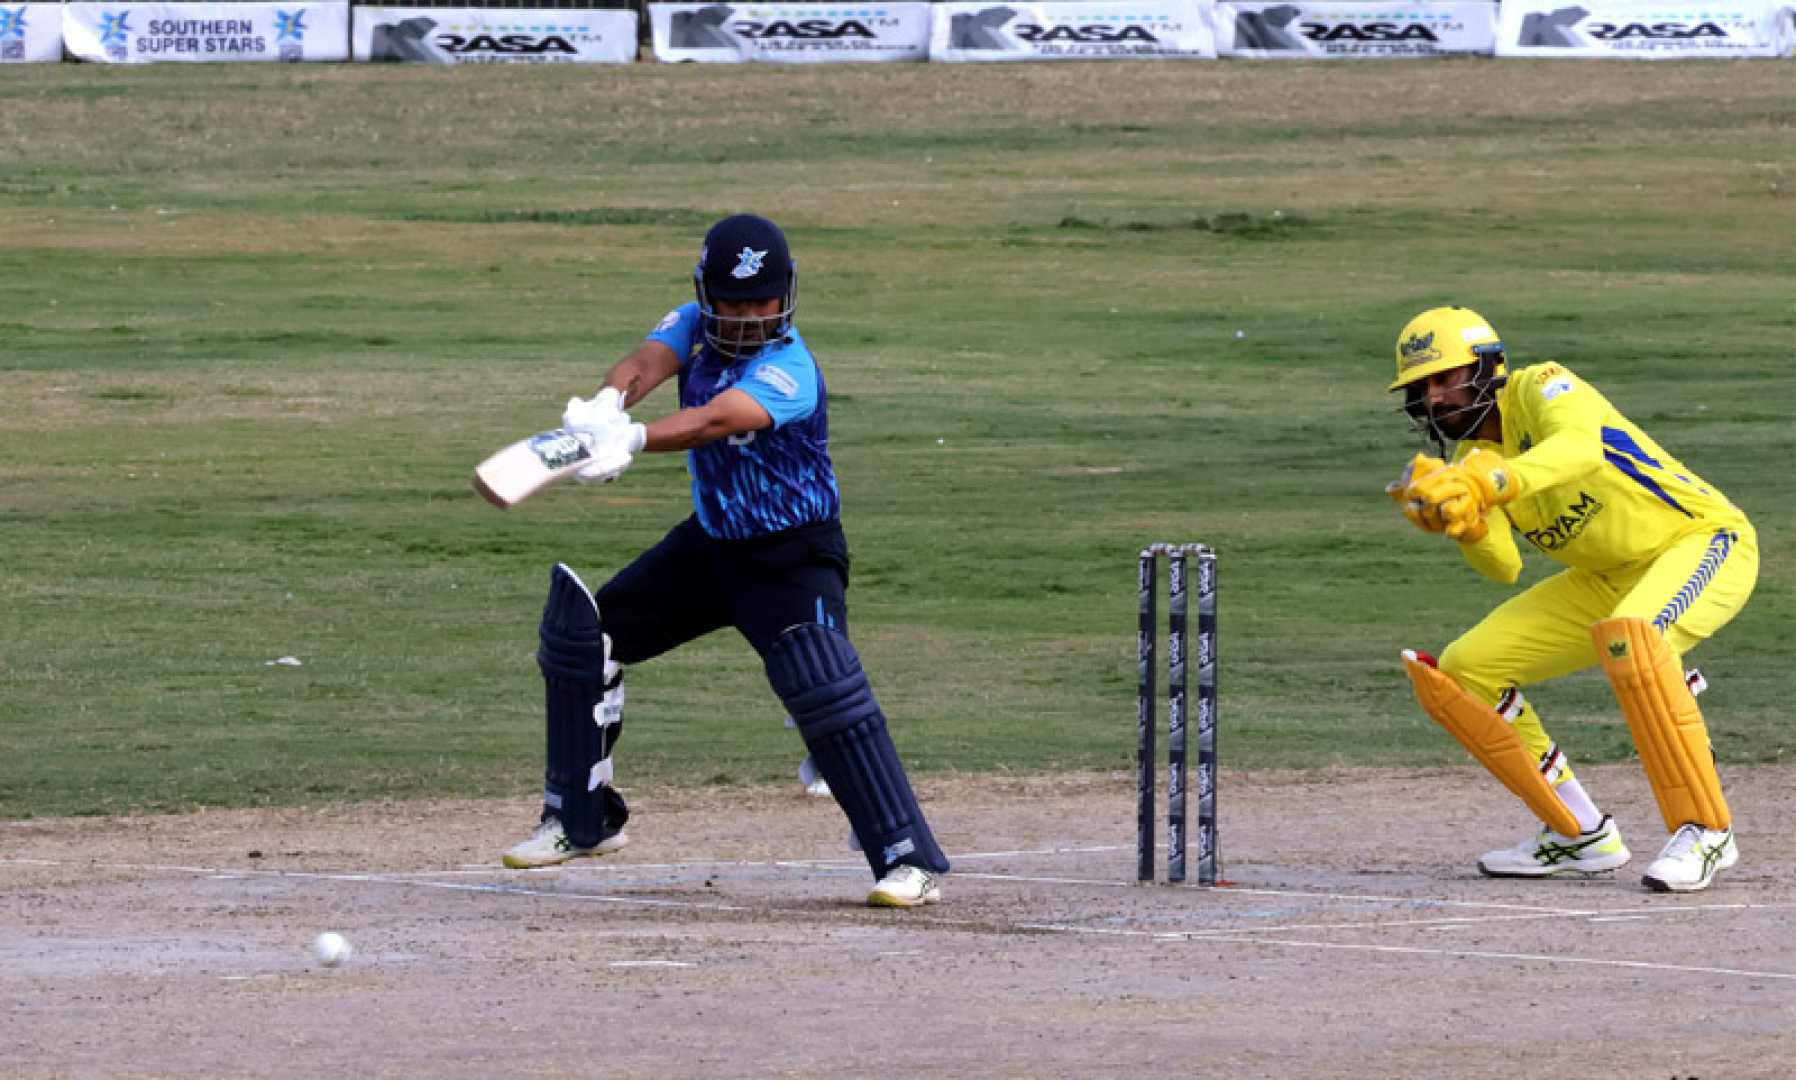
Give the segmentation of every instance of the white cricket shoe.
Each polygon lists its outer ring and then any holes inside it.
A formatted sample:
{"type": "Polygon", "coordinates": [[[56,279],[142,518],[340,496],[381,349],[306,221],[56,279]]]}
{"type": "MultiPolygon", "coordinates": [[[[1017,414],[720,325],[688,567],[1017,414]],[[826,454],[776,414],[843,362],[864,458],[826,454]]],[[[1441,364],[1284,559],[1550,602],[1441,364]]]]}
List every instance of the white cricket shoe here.
{"type": "Polygon", "coordinates": [[[917,866],[901,865],[892,868],[877,884],[867,897],[867,905],[874,907],[907,908],[939,903],[941,899],[940,876],[917,866]]]}
{"type": "Polygon", "coordinates": [[[528,838],[506,851],[501,860],[505,867],[515,869],[537,868],[556,865],[577,857],[600,856],[618,851],[629,843],[629,837],[621,828],[590,847],[580,847],[571,843],[560,820],[551,815],[543,819],[528,838]]]}
{"type": "Polygon", "coordinates": [[[1738,860],[1738,852],[1731,827],[1725,830],[1715,830],[1693,823],[1686,823],[1675,832],[1659,855],[1648,867],[1643,876],[1643,884],[1656,891],[1697,891],[1707,887],[1717,872],[1732,867],[1738,860]]]}
{"type": "Polygon", "coordinates": [[[1480,857],[1478,866],[1483,875],[1494,877],[1545,877],[1563,874],[1604,872],[1616,869],[1628,863],[1631,855],[1611,817],[1605,816],[1596,828],[1571,838],[1544,827],[1537,836],[1512,848],[1489,852],[1480,857]]]}
{"type": "MultiPolygon", "coordinates": [[[[818,798],[831,798],[831,791],[828,784],[816,767],[813,756],[808,753],[800,765],[798,774],[800,783],[807,795],[818,798]]],[[[784,725],[787,729],[797,730],[796,719],[788,713],[784,718],[784,725]]]]}
{"type": "Polygon", "coordinates": [[[800,782],[807,794],[817,798],[830,798],[832,793],[828,783],[818,770],[812,756],[807,755],[801,763],[798,774],[800,782]]]}

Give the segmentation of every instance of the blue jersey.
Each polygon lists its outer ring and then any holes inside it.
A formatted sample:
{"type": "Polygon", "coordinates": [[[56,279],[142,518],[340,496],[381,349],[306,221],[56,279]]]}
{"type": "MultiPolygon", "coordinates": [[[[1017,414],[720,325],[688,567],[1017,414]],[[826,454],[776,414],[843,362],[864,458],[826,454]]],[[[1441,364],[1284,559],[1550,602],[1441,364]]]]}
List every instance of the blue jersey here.
{"type": "Polygon", "coordinates": [[[668,313],[647,338],[670,346],[681,359],[678,381],[681,408],[703,406],[727,389],[740,389],[754,398],[772,417],[772,427],[714,441],[687,452],[693,499],[699,523],[708,535],[722,539],[744,539],[838,518],[840,497],[828,449],[827,393],[820,370],[796,328],[744,360],[731,362],[704,343],[698,304],[691,301],[668,313]]]}

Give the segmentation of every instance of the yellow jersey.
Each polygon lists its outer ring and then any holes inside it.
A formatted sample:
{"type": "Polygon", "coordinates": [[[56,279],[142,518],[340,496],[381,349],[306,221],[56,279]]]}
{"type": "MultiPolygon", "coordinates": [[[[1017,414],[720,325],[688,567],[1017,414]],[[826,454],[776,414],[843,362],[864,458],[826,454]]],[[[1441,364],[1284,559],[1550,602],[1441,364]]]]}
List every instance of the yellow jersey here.
{"type": "Polygon", "coordinates": [[[1513,583],[1522,568],[1515,533],[1537,550],[1564,565],[1599,573],[1624,572],[1647,564],[1681,538],[1695,533],[1750,529],[1746,517],[1727,497],[1678,461],[1615,408],[1600,392],[1562,365],[1549,362],[1514,371],[1496,397],[1502,423],[1502,444],[1467,439],[1457,444],[1455,463],[1477,447],[1502,454],[1524,493],[1506,505],[1489,511],[1487,538],[1461,546],[1470,565],[1489,578],[1513,583]]]}

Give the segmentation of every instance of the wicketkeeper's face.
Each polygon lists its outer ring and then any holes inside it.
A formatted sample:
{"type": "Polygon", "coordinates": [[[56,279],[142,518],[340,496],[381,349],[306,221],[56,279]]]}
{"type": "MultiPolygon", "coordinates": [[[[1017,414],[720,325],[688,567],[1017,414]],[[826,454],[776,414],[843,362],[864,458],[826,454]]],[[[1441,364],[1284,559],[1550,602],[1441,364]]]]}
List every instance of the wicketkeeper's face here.
{"type": "Polygon", "coordinates": [[[1428,375],[1422,383],[1422,396],[1430,417],[1439,431],[1449,439],[1456,441],[1468,437],[1482,417],[1482,412],[1475,408],[1478,403],[1475,379],[1478,364],[1474,363],[1428,375]]]}

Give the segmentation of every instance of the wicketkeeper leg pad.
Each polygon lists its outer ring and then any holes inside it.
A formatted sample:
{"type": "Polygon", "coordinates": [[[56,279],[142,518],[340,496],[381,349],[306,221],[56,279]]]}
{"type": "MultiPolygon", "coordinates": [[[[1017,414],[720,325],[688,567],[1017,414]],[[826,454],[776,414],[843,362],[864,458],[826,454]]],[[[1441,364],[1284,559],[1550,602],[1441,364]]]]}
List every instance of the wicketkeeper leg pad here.
{"type": "Polygon", "coordinates": [[[557,564],[551,572],[550,589],[539,628],[540,646],[536,657],[544,679],[546,728],[545,811],[559,817],[572,844],[588,848],[622,827],[628,813],[622,799],[610,789],[611,751],[621,731],[623,694],[621,666],[607,662],[607,645],[594,597],[574,572],[564,564],[557,564]]]}
{"type": "Polygon", "coordinates": [[[1592,633],[1599,659],[1615,693],[1669,831],[1691,822],[1720,831],[1730,827],[1731,815],[1723,796],[1705,722],[1679,661],[1652,622],[1636,618],[1612,618],[1595,623],[1592,633]]]}
{"type": "Polygon", "coordinates": [[[769,682],[795,720],[799,732],[832,793],[850,821],[875,878],[883,878],[894,865],[906,864],[946,873],[950,866],[927,824],[904,771],[882,713],[852,644],[838,629],[810,622],[786,630],[768,651],[764,660],[769,682]]]}
{"type": "Polygon", "coordinates": [[[1455,679],[1412,651],[1403,652],[1404,665],[1420,706],[1458,741],[1552,830],[1566,836],[1578,836],[1582,830],[1575,815],[1562,801],[1540,769],[1540,762],[1495,708],[1464,689],[1455,679]]]}

